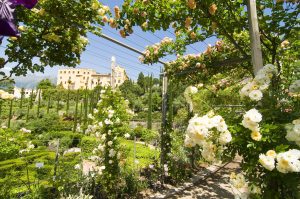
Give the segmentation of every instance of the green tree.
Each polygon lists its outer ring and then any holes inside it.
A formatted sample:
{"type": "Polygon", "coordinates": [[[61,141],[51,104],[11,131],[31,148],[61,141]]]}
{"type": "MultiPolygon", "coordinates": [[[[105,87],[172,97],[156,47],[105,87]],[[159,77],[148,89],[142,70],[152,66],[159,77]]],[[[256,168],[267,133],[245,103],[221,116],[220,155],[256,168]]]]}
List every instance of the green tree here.
{"type": "Polygon", "coordinates": [[[37,86],[38,89],[48,89],[55,88],[55,86],[51,81],[50,79],[44,79],[40,81],[37,86]]]}
{"type": "Polygon", "coordinates": [[[137,81],[137,83],[145,92],[145,89],[146,83],[144,74],[142,73],[143,72],[139,73],[137,81]]]}
{"type": "Polygon", "coordinates": [[[13,90],[14,86],[14,81],[12,80],[3,80],[5,81],[0,81],[0,89],[4,89],[3,90],[11,92],[13,90]]]}
{"type": "MultiPolygon", "coordinates": [[[[89,31],[99,35],[101,30],[99,25],[103,25],[102,18],[104,14],[110,11],[96,0],[76,1],[78,0],[45,0],[39,1],[35,8],[31,11],[22,7],[17,7],[16,13],[17,17],[17,23],[22,36],[18,39],[12,38],[8,39],[8,44],[5,51],[7,59],[1,61],[0,68],[3,68],[7,64],[17,63],[10,72],[9,77],[14,74],[18,76],[22,75],[26,75],[28,71],[33,72],[43,72],[46,66],[52,67],[57,65],[75,67],[80,61],[80,56],[89,42],[86,36],[89,31]]],[[[2,73],[2,79],[7,79],[8,77],[2,73]]]]}

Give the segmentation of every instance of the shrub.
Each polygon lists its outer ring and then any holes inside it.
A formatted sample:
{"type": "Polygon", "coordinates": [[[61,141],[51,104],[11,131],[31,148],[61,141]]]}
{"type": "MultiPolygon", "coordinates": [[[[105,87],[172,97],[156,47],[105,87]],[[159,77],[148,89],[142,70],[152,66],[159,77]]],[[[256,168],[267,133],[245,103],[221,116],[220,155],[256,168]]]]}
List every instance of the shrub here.
{"type": "Polygon", "coordinates": [[[141,126],[138,126],[134,129],[133,134],[131,137],[134,137],[135,136],[141,140],[146,142],[148,143],[152,141],[157,140],[159,135],[158,132],[151,130],[148,129],[141,126]]]}
{"type": "Polygon", "coordinates": [[[0,161],[1,161],[14,158],[17,157],[18,154],[20,149],[20,146],[15,144],[16,143],[8,142],[0,142],[0,161]]]}
{"type": "Polygon", "coordinates": [[[61,121],[58,115],[54,113],[51,113],[46,115],[45,116],[31,121],[26,124],[26,128],[27,128],[33,131],[31,132],[37,134],[42,134],[40,133],[56,130],[56,131],[63,130],[72,130],[73,124],[73,122],[67,121],[61,121]]]}
{"type": "Polygon", "coordinates": [[[93,149],[97,147],[99,143],[98,142],[96,138],[92,137],[84,136],[81,140],[80,144],[78,145],[83,149],[81,150],[86,153],[90,153],[94,150],[93,149]]]}

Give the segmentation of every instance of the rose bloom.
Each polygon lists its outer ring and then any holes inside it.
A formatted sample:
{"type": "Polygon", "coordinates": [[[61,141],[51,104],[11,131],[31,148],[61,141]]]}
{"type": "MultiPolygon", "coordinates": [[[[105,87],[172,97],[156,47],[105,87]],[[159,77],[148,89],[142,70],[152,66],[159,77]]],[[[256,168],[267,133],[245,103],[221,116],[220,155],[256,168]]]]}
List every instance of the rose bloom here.
{"type": "Polygon", "coordinates": [[[217,9],[217,8],[216,4],[212,4],[209,8],[209,13],[212,15],[214,15],[217,9]]]}
{"type": "Polygon", "coordinates": [[[263,136],[259,133],[261,132],[255,131],[254,130],[251,134],[251,138],[256,141],[260,141],[262,137],[263,136]]]}

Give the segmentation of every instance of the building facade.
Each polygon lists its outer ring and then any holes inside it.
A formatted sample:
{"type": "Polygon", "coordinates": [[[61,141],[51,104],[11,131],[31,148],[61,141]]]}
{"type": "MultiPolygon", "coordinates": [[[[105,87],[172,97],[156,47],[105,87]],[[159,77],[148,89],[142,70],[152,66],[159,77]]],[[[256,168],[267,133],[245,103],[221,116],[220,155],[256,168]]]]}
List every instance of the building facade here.
{"type": "Polygon", "coordinates": [[[23,92],[23,96],[24,98],[28,98],[32,96],[31,95],[32,92],[34,96],[37,92],[37,90],[35,89],[24,89],[16,87],[14,87],[14,96],[16,99],[20,99],[22,95],[22,91],[23,92]]]}
{"type": "Polygon", "coordinates": [[[125,69],[121,67],[116,65],[116,59],[112,56],[111,73],[105,74],[101,74],[92,69],[76,69],[70,68],[66,69],[62,69],[58,71],[57,81],[57,85],[59,85],[66,89],[76,90],[79,89],[93,89],[97,86],[110,86],[113,88],[120,86],[124,81],[128,79],[125,69]]]}

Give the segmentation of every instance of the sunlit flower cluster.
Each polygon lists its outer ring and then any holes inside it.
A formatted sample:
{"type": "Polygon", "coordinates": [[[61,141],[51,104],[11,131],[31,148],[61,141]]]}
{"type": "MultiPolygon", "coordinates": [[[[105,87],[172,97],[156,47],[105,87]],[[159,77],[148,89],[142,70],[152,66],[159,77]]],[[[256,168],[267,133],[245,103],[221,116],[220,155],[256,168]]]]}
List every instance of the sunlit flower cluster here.
{"type": "Polygon", "coordinates": [[[262,166],[268,170],[272,171],[275,167],[275,164],[277,170],[282,173],[299,172],[300,172],[300,151],[296,149],[290,149],[289,151],[283,152],[276,154],[276,152],[272,150],[270,150],[265,154],[260,154],[259,157],[259,162],[262,166]]]}
{"type": "MultiPolygon", "coordinates": [[[[127,121],[129,117],[127,110],[129,110],[127,102],[123,99],[118,91],[112,90],[109,88],[100,90],[100,99],[97,104],[97,109],[94,109],[92,114],[89,115],[90,123],[85,133],[96,137],[98,141],[98,145],[92,151],[92,156],[89,157],[89,164],[95,165],[89,169],[96,175],[102,175],[103,178],[111,181],[111,175],[117,176],[119,166],[122,153],[121,154],[118,137],[124,136],[122,130],[118,129],[127,124],[126,120],[127,121]]],[[[125,137],[130,137],[130,134],[125,134],[125,137]]]]}
{"type": "Polygon", "coordinates": [[[261,100],[263,96],[263,92],[268,89],[271,82],[272,77],[277,74],[277,70],[275,66],[271,64],[267,64],[258,72],[253,80],[249,82],[241,89],[240,94],[243,97],[248,97],[253,101],[259,101],[261,100]]]}
{"type": "Polygon", "coordinates": [[[186,131],[185,144],[186,147],[193,147],[197,145],[201,146],[201,154],[204,159],[209,162],[212,162],[216,160],[218,155],[223,152],[223,147],[232,140],[231,133],[228,131],[227,126],[223,118],[219,115],[215,115],[211,112],[206,115],[202,117],[196,115],[190,120],[186,131]]]}
{"type": "Polygon", "coordinates": [[[29,152],[33,149],[35,148],[34,143],[33,145],[31,141],[30,140],[27,144],[27,147],[24,149],[22,149],[18,152],[21,154],[28,152],[29,152]]]}
{"type": "Polygon", "coordinates": [[[300,80],[297,80],[295,81],[291,84],[289,88],[289,92],[294,93],[300,93],[300,80]]]}
{"type": "Polygon", "coordinates": [[[245,198],[245,199],[249,198],[249,196],[250,194],[261,195],[261,188],[254,184],[252,184],[246,180],[246,179],[243,173],[235,174],[237,173],[231,173],[230,178],[230,184],[239,191],[237,192],[239,193],[233,193],[235,194],[235,198],[241,198],[239,199],[245,198]]]}
{"type": "MultiPolygon", "coordinates": [[[[82,36],[78,36],[77,39],[77,45],[72,47],[72,52],[79,53],[81,53],[87,45],[89,42],[89,41],[86,37],[82,36]]],[[[56,40],[55,38],[50,38],[50,41],[54,39],[57,43],[58,41],[59,43],[60,39],[58,36],[56,40]]],[[[49,40],[46,38],[45,38],[45,39],[49,40]]]]}
{"type": "Polygon", "coordinates": [[[167,164],[164,164],[163,171],[164,169],[164,175],[167,176],[169,175],[169,169],[167,164]]]}
{"type": "Polygon", "coordinates": [[[188,0],[187,4],[188,2],[188,7],[191,9],[195,9],[197,5],[195,1],[196,0],[188,0]]]}
{"type": "Polygon", "coordinates": [[[246,112],[243,117],[242,125],[246,128],[252,131],[251,136],[252,139],[256,141],[260,141],[262,137],[261,132],[260,134],[259,121],[260,123],[262,119],[262,115],[254,108],[246,112]]]}
{"type": "Polygon", "coordinates": [[[270,150],[265,154],[260,154],[259,157],[259,163],[265,168],[270,171],[271,171],[275,168],[275,164],[276,152],[272,150],[270,150]]]}
{"type": "Polygon", "coordinates": [[[9,100],[14,99],[14,95],[7,92],[3,90],[0,90],[0,99],[9,100]]]}
{"type": "Polygon", "coordinates": [[[143,63],[147,63],[152,61],[149,61],[155,59],[153,58],[158,58],[159,54],[161,53],[161,49],[163,49],[167,47],[167,46],[173,42],[173,39],[168,37],[166,37],[159,43],[157,43],[151,46],[147,46],[145,51],[142,53],[145,55],[141,55],[139,58],[139,60],[143,63]]]}
{"type": "Polygon", "coordinates": [[[203,75],[208,74],[209,70],[208,72],[207,64],[211,63],[212,59],[210,58],[217,56],[221,56],[220,52],[221,53],[223,53],[231,51],[232,53],[232,49],[229,45],[225,45],[225,44],[222,40],[218,40],[215,44],[214,46],[208,45],[206,50],[204,52],[197,54],[190,54],[182,56],[178,55],[178,57],[176,60],[172,61],[166,63],[166,71],[171,74],[177,71],[178,72],[184,70],[188,68],[195,68],[201,71],[203,75]]]}
{"type": "Polygon", "coordinates": [[[25,128],[21,128],[20,131],[24,133],[31,133],[31,130],[29,130],[25,128]]]}
{"type": "Polygon", "coordinates": [[[286,127],[287,132],[286,139],[289,141],[295,142],[299,147],[300,145],[300,118],[298,119],[293,121],[292,124],[288,124],[286,127]]]}
{"type": "Polygon", "coordinates": [[[238,189],[245,187],[249,186],[248,185],[248,182],[247,184],[245,177],[242,173],[237,174],[233,173],[231,173],[230,178],[230,182],[232,185],[233,186],[238,189]]]}
{"type": "Polygon", "coordinates": [[[184,96],[189,105],[190,109],[190,111],[193,111],[193,106],[192,95],[196,94],[198,91],[197,87],[191,86],[190,86],[186,88],[184,92],[184,96]]]}

